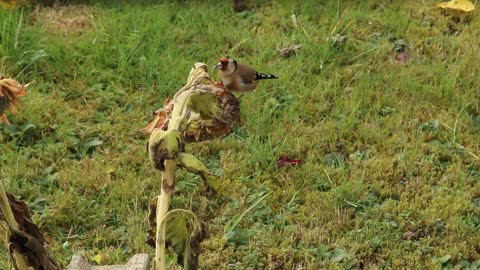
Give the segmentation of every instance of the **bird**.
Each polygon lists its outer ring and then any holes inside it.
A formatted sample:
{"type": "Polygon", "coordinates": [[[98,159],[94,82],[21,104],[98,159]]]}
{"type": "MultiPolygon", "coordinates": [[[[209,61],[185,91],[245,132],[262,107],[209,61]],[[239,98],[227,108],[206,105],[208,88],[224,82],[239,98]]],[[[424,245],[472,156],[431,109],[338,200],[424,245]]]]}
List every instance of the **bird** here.
{"type": "Polygon", "coordinates": [[[256,88],[259,80],[270,79],[277,79],[278,76],[271,74],[267,74],[258,72],[250,66],[246,64],[237,63],[237,61],[230,57],[226,56],[227,57],[221,57],[219,61],[213,68],[219,70],[219,74],[221,82],[226,89],[234,93],[246,93],[253,92],[256,88]]]}

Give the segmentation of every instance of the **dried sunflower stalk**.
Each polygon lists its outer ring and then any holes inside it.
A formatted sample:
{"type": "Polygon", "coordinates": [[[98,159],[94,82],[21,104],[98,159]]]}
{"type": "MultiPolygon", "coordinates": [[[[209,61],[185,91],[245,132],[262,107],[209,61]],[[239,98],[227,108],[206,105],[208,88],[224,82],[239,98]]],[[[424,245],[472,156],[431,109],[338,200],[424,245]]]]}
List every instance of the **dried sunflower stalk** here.
{"type": "Polygon", "coordinates": [[[210,172],[202,162],[194,156],[184,152],[186,142],[204,140],[225,135],[231,132],[234,125],[239,122],[240,109],[238,100],[229,92],[214,85],[209,77],[207,64],[196,63],[189,76],[186,85],[179,90],[171,100],[167,99],[162,108],[156,111],[154,120],[147,125],[142,131],[150,135],[148,146],[149,157],[155,168],[162,172],[162,187],[160,195],[155,199],[155,204],[150,207],[151,211],[149,216],[150,226],[148,243],[156,248],[154,270],[166,270],[166,247],[171,246],[177,255],[178,263],[186,269],[198,269],[198,256],[200,252],[200,242],[207,236],[206,229],[192,211],[177,209],[169,211],[171,198],[175,190],[177,167],[199,175],[211,189],[217,191],[220,186],[220,180],[210,172]]]}

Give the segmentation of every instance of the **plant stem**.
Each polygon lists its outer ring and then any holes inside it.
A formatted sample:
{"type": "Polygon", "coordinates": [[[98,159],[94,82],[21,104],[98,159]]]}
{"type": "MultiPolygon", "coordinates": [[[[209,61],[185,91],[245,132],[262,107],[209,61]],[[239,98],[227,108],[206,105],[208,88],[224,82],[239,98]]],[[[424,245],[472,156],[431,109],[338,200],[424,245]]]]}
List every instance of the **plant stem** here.
{"type": "MultiPolygon", "coordinates": [[[[165,160],[165,168],[162,174],[162,189],[160,194],[157,198],[156,219],[156,237],[155,241],[156,245],[155,258],[155,270],[166,270],[166,258],[165,253],[166,249],[165,245],[166,237],[166,226],[162,226],[162,221],[169,209],[170,201],[175,189],[175,177],[177,165],[177,159],[165,160]]],[[[187,114],[187,103],[189,99],[194,92],[189,90],[196,86],[194,84],[195,71],[203,66],[197,63],[190,73],[186,85],[175,94],[174,99],[174,107],[168,125],[168,130],[178,130],[182,135],[185,128],[184,122],[187,114]]]]}
{"type": "MultiPolygon", "coordinates": [[[[166,270],[166,257],[165,253],[166,249],[165,245],[166,233],[165,226],[161,227],[161,221],[167,213],[169,208],[171,197],[174,192],[175,186],[176,160],[165,160],[165,169],[162,173],[162,188],[160,196],[157,197],[156,220],[157,227],[156,232],[156,237],[155,270],[166,270]]],[[[189,93],[182,93],[179,99],[175,105],[169,125],[168,130],[179,130],[181,127],[181,123],[184,118],[185,104],[188,99],[189,93]]]]}
{"type": "Polygon", "coordinates": [[[165,228],[160,227],[161,221],[168,211],[172,193],[173,195],[175,184],[176,160],[165,160],[165,170],[162,174],[162,190],[160,196],[158,196],[156,214],[157,219],[156,242],[156,249],[155,264],[157,270],[166,270],[165,246],[166,232],[165,228]]]}
{"type": "MultiPolygon", "coordinates": [[[[4,189],[2,181],[0,181],[0,210],[8,226],[8,227],[12,228],[19,231],[19,227],[15,219],[8,200],[4,189]]],[[[14,249],[13,252],[13,258],[15,261],[16,266],[18,267],[18,270],[28,270],[29,268],[25,257],[18,252],[18,251],[14,249]]],[[[8,233],[8,229],[7,227],[7,231],[8,233]]],[[[9,248],[7,245],[7,249],[9,248]]]]}

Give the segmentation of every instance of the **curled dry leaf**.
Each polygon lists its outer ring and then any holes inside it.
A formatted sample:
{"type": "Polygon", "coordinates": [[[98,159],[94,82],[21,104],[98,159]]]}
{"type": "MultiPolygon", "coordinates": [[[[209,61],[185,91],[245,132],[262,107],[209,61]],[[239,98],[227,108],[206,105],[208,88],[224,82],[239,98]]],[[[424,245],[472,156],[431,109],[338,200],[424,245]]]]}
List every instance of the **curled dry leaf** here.
{"type": "Polygon", "coordinates": [[[150,202],[149,204],[148,219],[149,227],[147,233],[148,234],[145,243],[149,245],[150,247],[155,248],[156,246],[155,240],[156,234],[156,226],[157,228],[156,221],[156,213],[158,197],[154,197],[150,202]]]}
{"type": "Polygon", "coordinates": [[[170,159],[175,159],[178,155],[178,153],[182,152],[184,148],[183,138],[181,134],[176,130],[171,130],[165,131],[157,129],[158,130],[154,130],[150,137],[148,147],[148,151],[150,159],[153,163],[155,168],[162,171],[165,169],[165,160],[170,159]]]}
{"type": "MultiPolygon", "coordinates": [[[[31,217],[30,210],[27,205],[22,201],[17,200],[13,195],[6,193],[7,197],[15,219],[19,227],[19,231],[9,227],[10,235],[9,240],[9,249],[14,249],[27,258],[27,264],[35,269],[56,270],[61,269],[59,265],[49,256],[44,246],[45,240],[37,226],[31,221],[31,217]]],[[[0,220],[3,219],[1,211],[0,213],[0,220]]]]}
{"type": "Polygon", "coordinates": [[[417,230],[415,231],[407,231],[402,234],[402,240],[415,241],[425,237],[426,235],[426,233],[422,230],[417,230]]]}
{"type": "Polygon", "coordinates": [[[166,129],[168,125],[168,117],[172,111],[173,109],[173,103],[171,99],[169,98],[168,97],[164,104],[164,107],[155,111],[153,114],[155,116],[153,120],[144,128],[140,130],[142,133],[146,134],[150,134],[152,133],[154,129],[159,129],[166,130],[166,129]]]}
{"type": "Polygon", "coordinates": [[[282,57],[287,58],[288,58],[295,55],[299,52],[303,45],[301,44],[293,44],[289,46],[284,48],[277,49],[277,50],[282,57]]]}
{"type": "Polygon", "coordinates": [[[17,110],[15,109],[15,105],[19,102],[19,98],[25,95],[26,91],[26,87],[15,80],[10,78],[5,78],[0,75],[0,123],[10,124],[5,114],[4,114],[6,110],[13,114],[17,114],[17,110]]]}
{"type": "Polygon", "coordinates": [[[334,36],[330,36],[328,39],[331,43],[332,46],[336,48],[340,48],[344,47],[347,43],[348,39],[348,36],[346,35],[337,34],[334,36]]]}
{"type": "MultiPolygon", "coordinates": [[[[184,266],[184,269],[198,269],[198,257],[200,253],[200,242],[208,237],[208,233],[206,225],[199,220],[194,213],[188,210],[179,209],[175,209],[168,212],[161,221],[161,225],[166,227],[166,244],[171,247],[177,255],[177,264],[184,266]]],[[[150,202],[149,211],[149,228],[146,243],[154,249],[156,246],[155,240],[156,232],[156,212],[157,198],[156,198],[150,202]]]]}

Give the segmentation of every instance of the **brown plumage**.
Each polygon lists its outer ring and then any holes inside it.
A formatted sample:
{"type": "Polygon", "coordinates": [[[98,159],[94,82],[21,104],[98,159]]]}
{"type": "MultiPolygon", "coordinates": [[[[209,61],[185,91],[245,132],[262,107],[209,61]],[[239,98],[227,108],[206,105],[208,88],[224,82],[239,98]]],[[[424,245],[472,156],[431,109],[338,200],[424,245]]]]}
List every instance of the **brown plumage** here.
{"type": "Polygon", "coordinates": [[[220,78],[225,88],[230,91],[235,92],[242,93],[246,93],[251,92],[255,90],[257,86],[258,80],[267,79],[274,79],[279,78],[272,74],[266,74],[258,72],[248,65],[238,63],[233,59],[229,57],[222,57],[219,61],[214,67],[214,68],[219,70],[220,78]]]}

